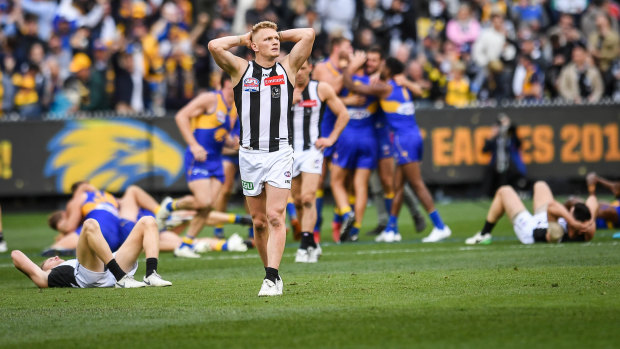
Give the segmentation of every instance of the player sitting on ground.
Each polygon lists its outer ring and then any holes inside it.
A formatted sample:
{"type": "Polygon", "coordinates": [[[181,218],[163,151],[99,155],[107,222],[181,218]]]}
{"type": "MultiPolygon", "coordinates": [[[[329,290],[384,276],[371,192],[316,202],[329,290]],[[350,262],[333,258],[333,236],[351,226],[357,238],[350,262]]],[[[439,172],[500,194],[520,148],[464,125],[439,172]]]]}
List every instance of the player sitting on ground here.
{"type": "Polygon", "coordinates": [[[490,207],[483,229],[475,235],[465,241],[467,245],[482,244],[490,244],[492,240],[491,231],[504,213],[510,218],[516,235],[522,244],[532,244],[536,242],[566,242],[589,241],[594,237],[595,230],[594,217],[598,204],[595,196],[590,195],[584,204],[579,202],[573,206],[570,211],[563,205],[555,200],[549,186],[544,181],[537,181],[534,186],[533,201],[534,215],[528,212],[515,190],[509,186],[502,186],[497,191],[490,207]]]}
{"type": "Polygon", "coordinates": [[[58,257],[52,257],[45,260],[40,268],[19,250],[12,251],[11,255],[15,267],[31,279],[38,288],[57,287],[92,288],[97,287],[134,288],[149,286],[171,286],[171,282],[162,279],[157,272],[159,248],[159,234],[155,220],[151,217],[143,217],[136,225],[118,251],[113,254],[102,233],[98,222],[92,218],[86,220],[78,242],[77,251],[77,259],[65,261],[58,257]],[[143,283],[134,279],[134,275],[137,269],[137,259],[144,248],[146,258],[146,273],[143,283]]]}

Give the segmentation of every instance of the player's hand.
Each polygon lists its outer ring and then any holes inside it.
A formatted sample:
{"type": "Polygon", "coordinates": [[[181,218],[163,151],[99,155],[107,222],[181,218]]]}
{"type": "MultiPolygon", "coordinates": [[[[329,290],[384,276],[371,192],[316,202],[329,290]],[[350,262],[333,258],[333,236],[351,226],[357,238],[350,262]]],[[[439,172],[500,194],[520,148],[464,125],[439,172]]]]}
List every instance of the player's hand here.
{"type": "Polygon", "coordinates": [[[356,94],[352,94],[350,95],[341,99],[344,105],[347,106],[362,106],[364,105],[366,101],[366,97],[356,94]]]}
{"type": "Polygon", "coordinates": [[[407,82],[407,78],[402,74],[398,74],[394,76],[393,79],[396,83],[397,85],[402,86],[407,82]]]}
{"type": "Polygon", "coordinates": [[[348,68],[350,72],[354,72],[360,69],[365,63],[367,59],[366,53],[363,51],[358,51],[350,55],[349,64],[349,68],[348,68]]]}
{"type": "Polygon", "coordinates": [[[193,156],[196,161],[202,162],[206,161],[207,155],[207,151],[200,145],[192,145],[194,146],[190,146],[190,150],[193,156]]]}
{"type": "Polygon", "coordinates": [[[335,141],[329,138],[321,137],[320,139],[319,137],[315,143],[315,147],[319,150],[321,150],[325,148],[330,147],[335,143],[335,141]]]}
{"type": "Polygon", "coordinates": [[[586,182],[589,194],[594,194],[596,189],[597,180],[597,176],[595,172],[591,172],[587,174],[586,178],[586,182]]]}
{"type": "Polygon", "coordinates": [[[249,32],[245,34],[239,36],[240,40],[240,42],[239,46],[245,46],[251,49],[251,32],[249,32]]]}

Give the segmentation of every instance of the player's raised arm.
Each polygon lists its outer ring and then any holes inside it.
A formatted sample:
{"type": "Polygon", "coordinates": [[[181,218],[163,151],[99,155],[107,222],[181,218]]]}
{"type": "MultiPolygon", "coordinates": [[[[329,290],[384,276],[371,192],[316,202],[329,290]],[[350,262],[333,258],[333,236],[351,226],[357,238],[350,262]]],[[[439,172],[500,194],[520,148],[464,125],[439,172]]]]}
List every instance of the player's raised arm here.
{"type": "Polygon", "coordinates": [[[336,141],[347,124],[349,120],[349,114],[344,104],[336,94],[333,88],[327,83],[323,82],[319,82],[318,89],[319,98],[322,98],[324,101],[337,117],[333,130],[327,138],[321,138],[317,139],[315,146],[319,149],[326,147],[332,146],[336,141]]]}
{"type": "Polygon", "coordinates": [[[296,43],[287,57],[286,56],[282,64],[285,65],[287,60],[293,77],[311,54],[315,36],[314,28],[299,28],[297,29],[292,29],[279,32],[280,42],[290,41],[296,43]]]}
{"type": "Polygon", "coordinates": [[[175,120],[181,134],[193,155],[196,161],[205,161],[207,156],[206,150],[198,142],[195,138],[191,128],[190,119],[200,115],[204,112],[206,112],[213,107],[216,100],[214,93],[203,93],[192,100],[175,115],[175,120]]]}
{"type": "Polygon", "coordinates": [[[361,84],[357,84],[353,81],[352,77],[355,72],[362,68],[362,67],[366,61],[366,54],[363,52],[358,52],[352,55],[351,54],[350,65],[344,71],[343,77],[344,79],[344,85],[353,92],[361,94],[377,96],[377,97],[382,98],[386,97],[391,93],[392,87],[388,84],[381,81],[376,82],[370,85],[361,84]]]}
{"type": "Polygon", "coordinates": [[[235,55],[229,51],[231,48],[239,46],[249,46],[251,42],[251,33],[245,33],[247,34],[236,36],[228,36],[215,39],[209,42],[208,48],[218,66],[231,76],[233,85],[236,85],[248,63],[246,60],[235,55]]]}
{"type": "Polygon", "coordinates": [[[13,250],[11,253],[11,257],[13,261],[14,266],[28,277],[40,288],[48,288],[48,279],[49,271],[44,271],[27,257],[25,254],[18,250],[13,250]]]}

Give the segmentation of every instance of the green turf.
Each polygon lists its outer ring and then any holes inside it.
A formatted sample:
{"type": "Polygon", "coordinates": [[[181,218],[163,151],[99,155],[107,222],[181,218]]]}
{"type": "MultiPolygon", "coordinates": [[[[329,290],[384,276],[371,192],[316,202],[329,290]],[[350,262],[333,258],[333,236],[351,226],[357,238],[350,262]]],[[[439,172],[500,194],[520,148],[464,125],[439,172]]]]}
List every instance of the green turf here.
{"type": "MultiPolygon", "coordinates": [[[[517,347],[618,347],[620,339],[620,244],[611,238],[614,231],[599,231],[593,243],[525,246],[519,244],[506,221],[502,220],[494,232],[494,243],[489,246],[466,247],[462,241],[481,228],[489,202],[456,202],[437,206],[454,233],[447,243],[421,244],[420,240],[430,229],[421,234],[412,233],[411,219],[403,214],[400,227],[405,241],[393,244],[378,244],[362,234],[362,242],[347,245],[323,244],[324,255],[317,265],[301,265],[293,263],[296,244],[288,243],[281,269],[284,282],[284,296],[266,299],[256,297],[264,272],[256,251],[245,253],[209,253],[199,260],[178,260],[169,253],[161,254],[159,271],[174,286],[160,289],[38,289],[11,265],[8,254],[0,255],[0,347],[135,347],[304,347],[408,347],[517,347]]],[[[4,218],[4,230],[10,248],[21,249],[32,257],[50,243],[53,236],[45,226],[45,214],[7,214],[4,218]]],[[[370,207],[362,232],[372,228],[375,215],[370,207]]],[[[324,240],[331,240],[327,222],[324,226],[324,240]]],[[[137,275],[143,275],[144,262],[137,275]]]]}

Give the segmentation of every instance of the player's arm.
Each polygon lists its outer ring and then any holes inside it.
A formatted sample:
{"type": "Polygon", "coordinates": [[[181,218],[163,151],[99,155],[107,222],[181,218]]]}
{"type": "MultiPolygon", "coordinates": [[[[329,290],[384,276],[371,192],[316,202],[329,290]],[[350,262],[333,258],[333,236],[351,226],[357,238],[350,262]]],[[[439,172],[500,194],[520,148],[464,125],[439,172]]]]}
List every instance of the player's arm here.
{"type": "Polygon", "coordinates": [[[585,202],[585,204],[588,208],[591,214],[591,218],[587,225],[587,228],[583,232],[586,241],[592,240],[595,234],[596,228],[596,214],[599,208],[599,204],[596,195],[589,195],[585,202]]]}
{"type": "Polygon", "coordinates": [[[235,55],[229,51],[232,48],[239,46],[250,46],[251,40],[251,33],[249,32],[245,34],[237,36],[228,36],[219,38],[212,40],[208,43],[208,48],[212,55],[217,65],[230,75],[233,85],[236,85],[240,79],[244,69],[248,66],[248,62],[244,59],[235,55]]]}
{"type": "Polygon", "coordinates": [[[206,110],[211,109],[215,102],[215,95],[212,93],[203,93],[192,100],[180,110],[179,110],[175,116],[175,121],[182,136],[193,155],[196,161],[205,161],[207,156],[206,150],[198,142],[195,138],[192,131],[190,121],[191,119],[200,115],[206,110]]]}
{"type": "Polygon", "coordinates": [[[44,271],[27,257],[25,254],[18,250],[13,250],[11,253],[11,257],[13,261],[14,266],[32,280],[34,284],[40,288],[48,288],[48,278],[49,272],[44,271]]]}
{"type": "Polygon", "coordinates": [[[620,195],[620,182],[616,182],[608,180],[593,173],[593,176],[595,183],[599,183],[611,191],[614,196],[616,196],[620,195]]]}
{"type": "Polygon", "coordinates": [[[93,191],[98,189],[88,183],[81,183],[78,187],[74,193],[72,199],[67,203],[65,211],[66,215],[59,221],[57,227],[58,231],[63,233],[67,233],[75,231],[78,227],[82,219],[81,207],[84,200],[84,196],[87,191],[93,191]]]}
{"type": "Polygon", "coordinates": [[[415,95],[420,96],[423,94],[423,90],[421,86],[417,83],[408,79],[403,74],[399,74],[394,76],[394,81],[395,81],[397,85],[402,86],[406,88],[412,93],[415,95]]]}
{"type": "MultiPolygon", "coordinates": [[[[566,208],[563,204],[560,203],[553,199],[548,205],[547,210],[548,214],[556,219],[560,217],[564,218],[569,226],[573,228],[568,230],[569,231],[569,235],[572,239],[575,234],[580,234],[584,232],[590,231],[591,227],[589,226],[593,223],[593,219],[587,222],[582,222],[575,219],[566,208]]],[[[593,237],[593,231],[592,234],[593,237]]]]}
{"type": "Polygon", "coordinates": [[[324,82],[330,85],[338,95],[343,87],[343,78],[342,74],[336,75],[332,74],[327,67],[327,63],[320,63],[322,64],[317,64],[314,70],[312,75],[313,79],[319,81],[324,82]]]}
{"type": "Polygon", "coordinates": [[[284,58],[283,65],[288,65],[294,76],[311,54],[315,36],[314,28],[298,28],[294,29],[286,30],[279,32],[280,41],[284,42],[288,41],[296,43],[291,50],[291,52],[284,58]]]}
{"type": "Polygon", "coordinates": [[[319,149],[332,146],[336,141],[347,124],[349,120],[349,114],[344,104],[336,94],[333,88],[328,84],[324,82],[319,82],[318,87],[318,94],[323,103],[327,103],[328,106],[337,117],[333,130],[327,138],[322,137],[316,140],[315,146],[319,149]]]}
{"type": "Polygon", "coordinates": [[[370,85],[360,84],[355,84],[352,79],[352,75],[361,68],[366,61],[366,54],[363,52],[358,52],[351,56],[349,68],[345,69],[343,76],[344,80],[344,85],[351,91],[355,93],[367,95],[371,95],[383,98],[389,95],[392,88],[389,84],[379,81],[370,85]]]}

